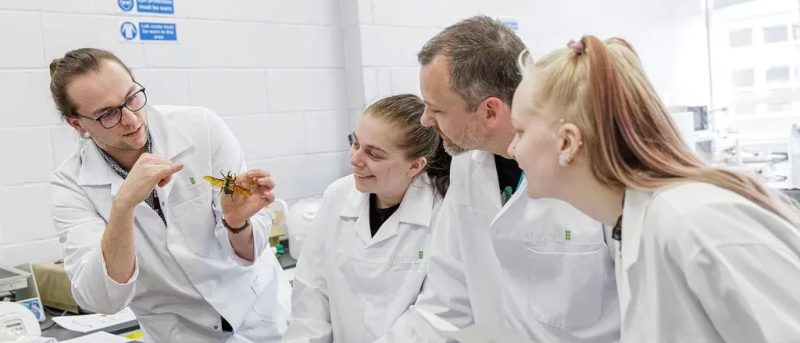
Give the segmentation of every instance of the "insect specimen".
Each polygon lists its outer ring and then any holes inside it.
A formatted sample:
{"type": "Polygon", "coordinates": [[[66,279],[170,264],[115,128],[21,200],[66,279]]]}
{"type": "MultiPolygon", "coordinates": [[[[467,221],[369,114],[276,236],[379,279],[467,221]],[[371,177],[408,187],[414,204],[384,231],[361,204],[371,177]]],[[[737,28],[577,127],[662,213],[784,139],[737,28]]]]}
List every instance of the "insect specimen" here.
{"type": "Polygon", "coordinates": [[[237,175],[229,171],[227,174],[220,171],[222,178],[217,178],[210,176],[204,176],[203,178],[214,186],[220,188],[221,192],[227,195],[233,196],[234,192],[240,195],[246,196],[250,196],[251,194],[249,190],[245,188],[235,184],[236,179],[237,175]]]}

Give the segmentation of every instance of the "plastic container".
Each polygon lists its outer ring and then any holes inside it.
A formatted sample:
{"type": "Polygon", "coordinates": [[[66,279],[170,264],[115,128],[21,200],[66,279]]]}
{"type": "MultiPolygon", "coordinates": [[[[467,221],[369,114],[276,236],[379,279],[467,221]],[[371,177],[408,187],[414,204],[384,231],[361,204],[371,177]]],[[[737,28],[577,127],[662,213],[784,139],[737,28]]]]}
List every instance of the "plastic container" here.
{"type": "Polygon", "coordinates": [[[300,200],[291,207],[287,219],[287,234],[289,241],[289,253],[292,258],[298,259],[302,249],[302,245],[306,235],[310,230],[314,219],[320,207],[322,199],[318,198],[309,198],[300,200]]]}

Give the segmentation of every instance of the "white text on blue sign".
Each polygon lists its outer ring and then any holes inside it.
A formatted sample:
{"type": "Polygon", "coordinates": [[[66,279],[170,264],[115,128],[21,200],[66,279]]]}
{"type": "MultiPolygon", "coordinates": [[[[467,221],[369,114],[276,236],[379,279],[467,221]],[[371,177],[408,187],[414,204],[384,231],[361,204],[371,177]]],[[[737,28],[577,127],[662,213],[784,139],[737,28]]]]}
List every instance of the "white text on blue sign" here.
{"type": "Polygon", "coordinates": [[[174,14],[174,0],[137,0],[137,11],[141,13],[168,14],[174,14]]]}
{"type": "Polygon", "coordinates": [[[141,41],[177,41],[177,33],[176,24],[172,23],[139,22],[139,36],[141,41]]]}

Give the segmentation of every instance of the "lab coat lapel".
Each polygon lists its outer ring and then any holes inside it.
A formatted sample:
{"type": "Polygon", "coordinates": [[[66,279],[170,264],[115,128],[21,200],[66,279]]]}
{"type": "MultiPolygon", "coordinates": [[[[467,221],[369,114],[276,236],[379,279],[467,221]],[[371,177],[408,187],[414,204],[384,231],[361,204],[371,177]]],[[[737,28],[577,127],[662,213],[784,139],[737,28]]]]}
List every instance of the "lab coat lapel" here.
{"type": "Polygon", "coordinates": [[[618,254],[616,257],[615,266],[617,278],[618,292],[620,302],[622,318],[627,318],[626,314],[630,303],[631,295],[630,272],[631,267],[638,259],[642,236],[643,224],[645,213],[652,197],[652,193],[639,191],[628,189],[625,194],[625,199],[623,209],[623,217],[621,225],[622,233],[621,248],[617,250],[618,254]]]}
{"type": "Polygon", "coordinates": [[[81,186],[103,186],[115,184],[117,186],[112,188],[112,194],[116,194],[122,179],[119,175],[110,168],[103,158],[99,149],[91,139],[82,139],[79,147],[81,156],[81,164],[78,177],[78,184],[81,186]]]}
{"type": "Polygon", "coordinates": [[[627,269],[638,260],[642,234],[642,230],[647,229],[642,226],[647,208],[651,202],[652,193],[648,192],[643,192],[630,189],[626,191],[623,211],[622,230],[622,246],[621,251],[623,268],[627,269]]]}
{"type": "Polygon", "coordinates": [[[471,158],[476,162],[477,167],[470,176],[469,182],[472,186],[468,189],[469,195],[469,199],[473,199],[474,203],[468,205],[475,206],[489,218],[495,218],[503,206],[500,195],[498,178],[493,154],[488,152],[476,150],[471,152],[471,158]]]}
{"type": "Polygon", "coordinates": [[[354,220],[355,224],[353,228],[355,230],[355,234],[364,245],[368,245],[372,238],[369,221],[369,194],[361,193],[353,187],[347,197],[345,203],[339,213],[340,217],[345,220],[354,220]]]}
{"type": "MultiPolygon", "coordinates": [[[[499,218],[502,218],[503,216],[509,209],[520,201],[528,201],[524,199],[519,201],[520,198],[528,196],[524,194],[524,190],[527,186],[527,181],[523,176],[518,188],[507,202],[506,204],[502,205],[502,207],[492,221],[490,227],[494,229],[496,226],[495,224],[499,218]]],[[[498,184],[497,189],[499,193],[499,180],[498,184]]]]}
{"type": "Polygon", "coordinates": [[[432,206],[435,195],[429,181],[427,174],[423,174],[416,176],[406,191],[398,209],[386,221],[370,242],[370,245],[376,244],[383,241],[391,238],[397,235],[400,224],[408,224],[426,228],[431,226],[432,206]]]}
{"type": "MultiPolygon", "coordinates": [[[[178,161],[179,156],[183,153],[191,149],[193,142],[183,133],[181,129],[159,111],[153,107],[147,107],[147,111],[149,126],[149,130],[152,142],[152,153],[168,159],[174,163],[178,161]]],[[[159,190],[159,197],[162,199],[168,199],[172,189],[176,182],[175,178],[176,174],[171,181],[159,190]]]]}
{"type": "Polygon", "coordinates": [[[81,160],[81,164],[78,177],[78,184],[84,189],[96,208],[99,214],[107,221],[109,220],[110,212],[113,199],[118,191],[123,180],[116,172],[110,168],[103,158],[99,149],[91,139],[82,139],[77,148],[80,152],[81,160]]]}

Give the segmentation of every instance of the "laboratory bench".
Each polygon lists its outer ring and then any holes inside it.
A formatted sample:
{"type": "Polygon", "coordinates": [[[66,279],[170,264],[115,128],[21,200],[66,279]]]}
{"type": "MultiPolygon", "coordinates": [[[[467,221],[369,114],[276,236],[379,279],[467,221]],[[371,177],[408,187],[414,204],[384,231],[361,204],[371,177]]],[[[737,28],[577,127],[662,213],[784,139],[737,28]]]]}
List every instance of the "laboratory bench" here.
{"type": "MultiPolygon", "coordinates": [[[[91,333],[92,332],[84,333],[68,330],[61,327],[51,320],[54,315],[52,311],[48,311],[47,319],[44,322],[40,323],[42,330],[42,336],[55,338],[60,341],[80,337],[91,333]]],[[[106,332],[117,335],[126,335],[140,329],[138,322],[136,320],[120,324],[103,329],[106,332]]],[[[293,269],[296,265],[296,260],[289,255],[288,248],[286,248],[286,253],[277,256],[279,263],[283,269],[293,269]]]]}

